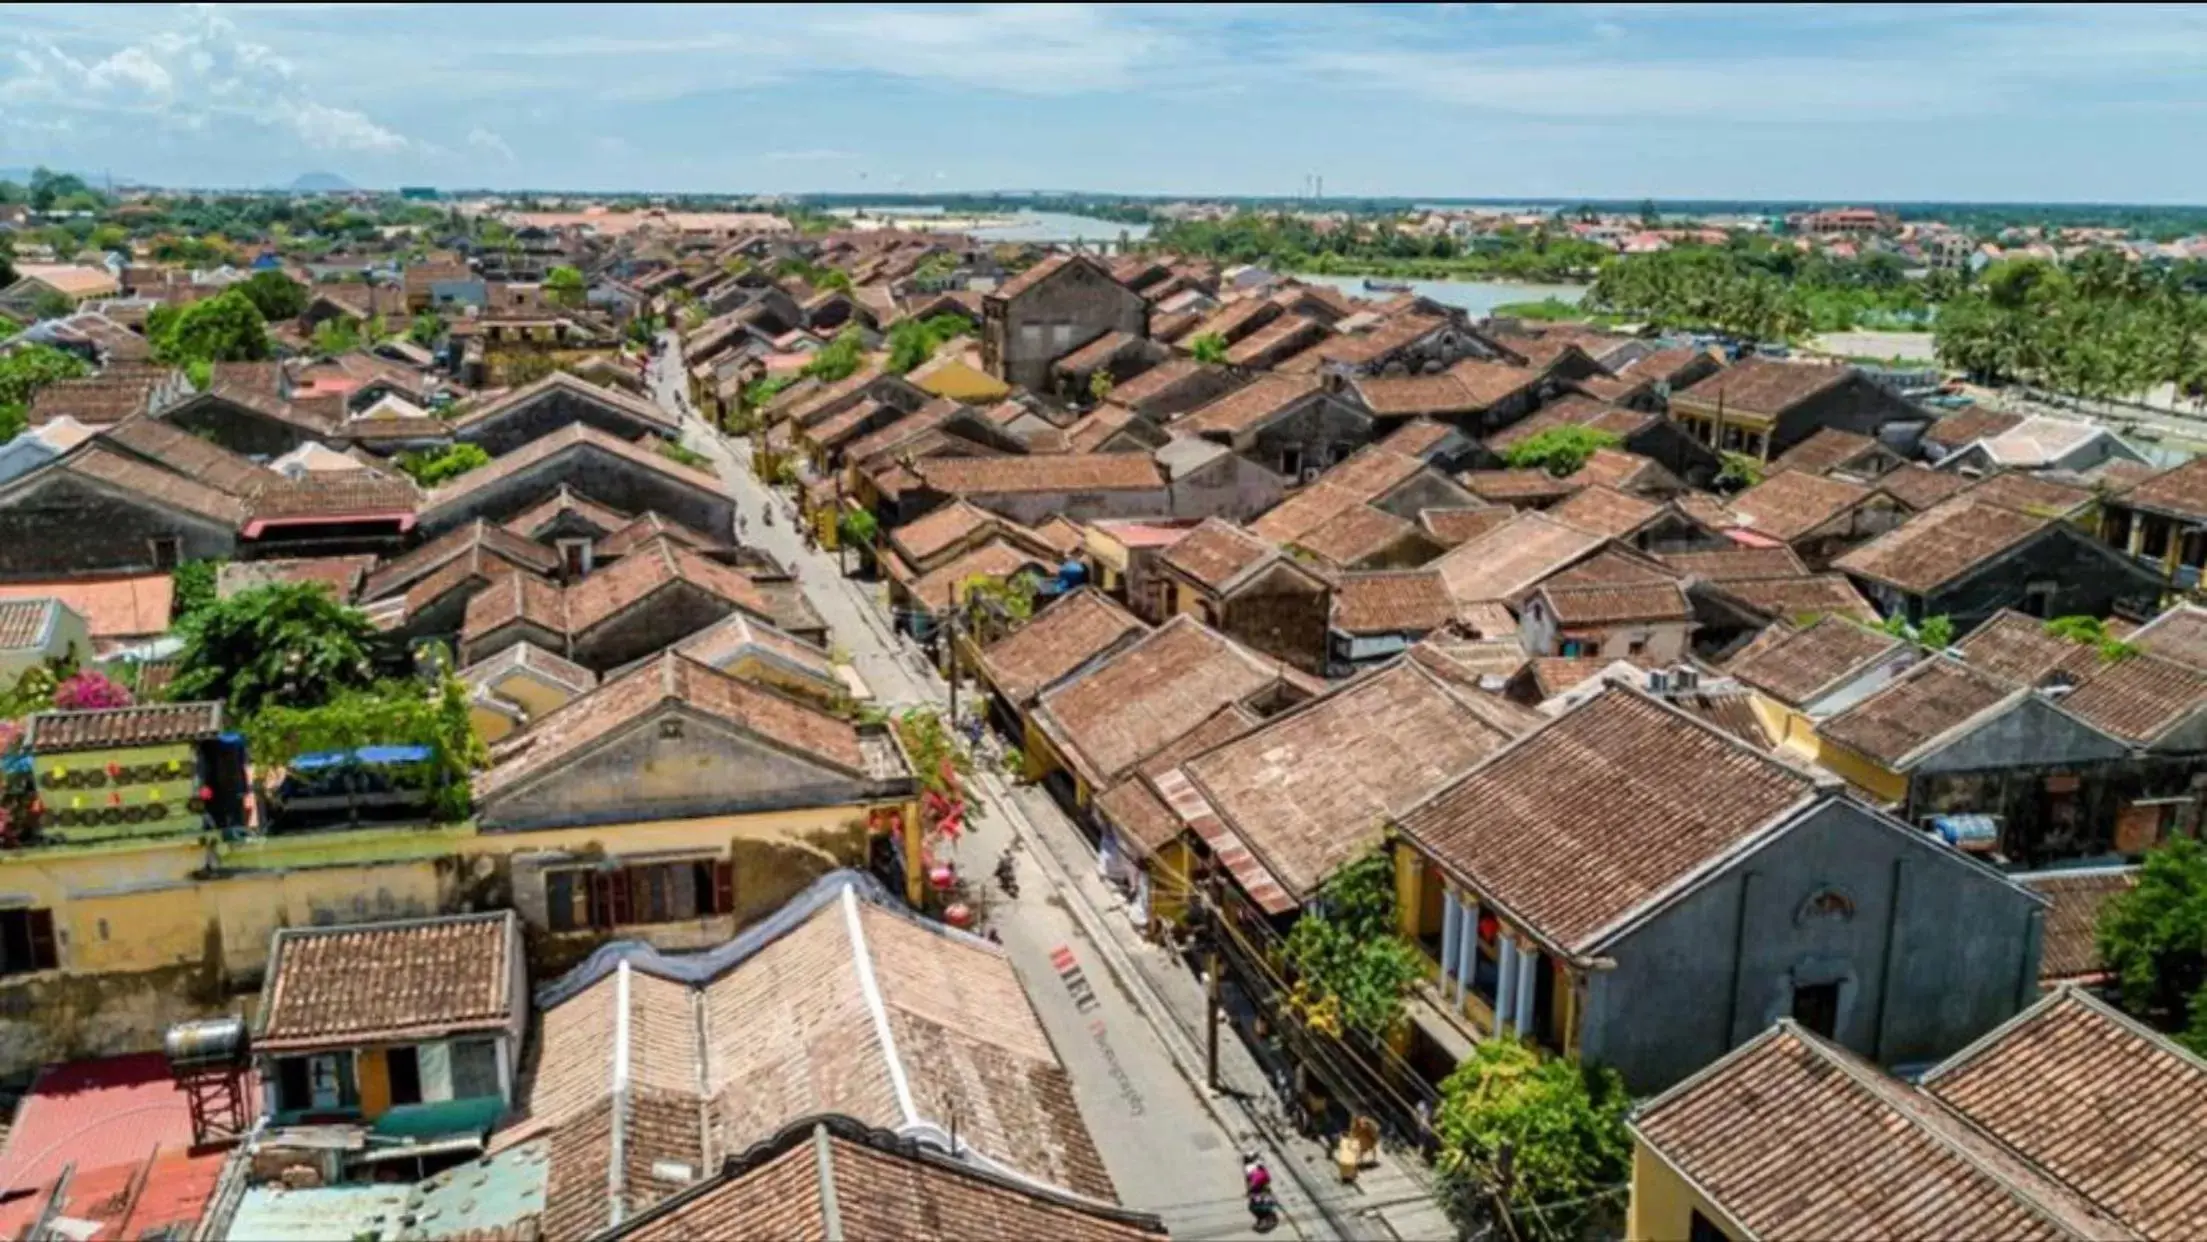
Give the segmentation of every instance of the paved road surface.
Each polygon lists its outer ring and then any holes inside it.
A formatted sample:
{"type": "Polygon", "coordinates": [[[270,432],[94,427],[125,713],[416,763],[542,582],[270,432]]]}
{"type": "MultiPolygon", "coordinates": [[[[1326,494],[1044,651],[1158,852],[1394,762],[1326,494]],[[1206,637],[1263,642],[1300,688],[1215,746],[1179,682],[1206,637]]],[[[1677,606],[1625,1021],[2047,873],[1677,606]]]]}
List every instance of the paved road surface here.
{"type": "MultiPolygon", "coordinates": [[[[1160,1214],[1176,1240],[1255,1237],[1240,1192],[1240,1150],[1254,1139],[1223,1126],[1197,1090],[1180,1074],[1162,1039],[1106,964],[1063,898],[1046,883],[1036,860],[1019,855],[1020,897],[1008,901],[990,885],[989,925],[996,929],[1074,1083],[1077,1098],[1125,1204],[1160,1214]]],[[[652,390],[661,405],[684,413],[687,445],[712,457],[744,520],[746,540],[798,569],[800,583],[881,704],[943,703],[945,691],[918,652],[891,635],[869,593],[877,588],[840,577],[833,555],[807,550],[795,533],[788,502],[771,494],[749,471],[747,446],[728,442],[695,416],[680,397],[682,369],[670,348],[652,373],[652,390]],[[763,520],[770,506],[775,514],[771,528],[763,520]]],[[[962,873],[986,879],[1013,837],[1008,814],[983,797],[981,816],[953,852],[962,873]]],[[[1273,1237],[1334,1238],[1322,1216],[1281,1176],[1287,1219],[1273,1237]]],[[[1278,1174],[1285,1168],[1282,1154],[1268,1150],[1267,1160],[1278,1174]]]]}

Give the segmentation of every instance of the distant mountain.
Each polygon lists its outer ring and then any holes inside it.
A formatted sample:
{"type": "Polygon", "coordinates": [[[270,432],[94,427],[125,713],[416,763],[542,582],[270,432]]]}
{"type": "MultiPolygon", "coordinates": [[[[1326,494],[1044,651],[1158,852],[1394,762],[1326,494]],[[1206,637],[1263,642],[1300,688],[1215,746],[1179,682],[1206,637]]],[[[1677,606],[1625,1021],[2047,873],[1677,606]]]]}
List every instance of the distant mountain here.
{"type": "Polygon", "coordinates": [[[294,193],[320,193],[348,191],[356,188],[351,182],[338,174],[327,172],[310,172],[297,177],[287,188],[294,193]]]}

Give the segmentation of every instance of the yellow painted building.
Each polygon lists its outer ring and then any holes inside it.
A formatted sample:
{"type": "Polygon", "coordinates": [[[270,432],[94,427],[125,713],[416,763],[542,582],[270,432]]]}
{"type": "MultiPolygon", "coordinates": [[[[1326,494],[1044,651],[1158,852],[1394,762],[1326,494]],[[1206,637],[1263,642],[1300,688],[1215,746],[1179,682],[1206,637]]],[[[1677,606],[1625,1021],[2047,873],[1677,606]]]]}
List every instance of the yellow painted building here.
{"type": "Polygon", "coordinates": [[[1699,1192],[1657,1153],[1635,1135],[1626,1231],[1627,1242],[1709,1242],[1708,1229],[1735,1242],[1743,1242],[1751,1235],[1728,1224],[1729,1217],[1699,1192]],[[1700,1218],[1701,1230],[1696,1230],[1696,1216],[1700,1218]]]}
{"type": "Polygon", "coordinates": [[[1904,800],[1908,790],[1908,777],[1891,771],[1866,756],[1822,735],[1808,714],[1757,691],[1750,695],[1750,705],[1768,736],[1776,740],[1777,746],[1791,755],[1810,762],[1889,803],[1904,800]]]}
{"type": "Polygon", "coordinates": [[[1531,932],[1512,923],[1477,891],[1456,882],[1405,839],[1393,843],[1399,936],[1421,949],[1427,959],[1431,997],[1444,1014],[1482,1039],[1510,1029],[1534,1044],[1576,1058],[1588,978],[1586,970],[1541,944],[1531,932]],[[1537,973],[1549,972],[1550,1004],[1545,1024],[1538,1023],[1532,998],[1543,983],[1537,973]]]}
{"type": "Polygon", "coordinates": [[[573,960],[605,937],[606,928],[554,933],[547,924],[543,873],[559,864],[595,869],[690,859],[732,863],[733,903],[727,912],[664,923],[625,923],[616,930],[676,949],[717,944],[830,869],[867,865],[873,828],[893,820],[903,838],[908,900],[922,899],[917,803],[907,800],[872,807],[828,806],[726,816],[517,832],[483,832],[472,825],[347,829],[226,841],[213,834],[188,834],[0,851],[0,895],[10,912],[46,912],[52,920],[58,966],[0,977],[0,1014],[0,1051],[0,1074],[56,1060],[155,1047],[171,1022],[231,1010],[236,992],[257,987],[271,935],[279,927],[395,919],[511,905],[532,929],[532,957],[573,960]]]}

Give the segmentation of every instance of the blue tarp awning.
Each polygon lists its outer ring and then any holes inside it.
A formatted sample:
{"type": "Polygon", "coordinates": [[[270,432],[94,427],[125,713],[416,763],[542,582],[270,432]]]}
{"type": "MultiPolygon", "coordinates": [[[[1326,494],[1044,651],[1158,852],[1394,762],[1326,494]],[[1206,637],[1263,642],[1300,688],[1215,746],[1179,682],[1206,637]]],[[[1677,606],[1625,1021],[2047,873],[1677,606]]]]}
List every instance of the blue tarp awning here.
{"type": "Polygon", "coordinates": [[[352,751],[319,752],[297,756],[288,766],[295,772],[311,772],[353,763],[365,765],[385,765],[428,761],[433,753],[431,746],[418,744],[364,746],[352,751]]]}
{"type": "Polygon", "coordinates": [[[1931,822],[1934,829],[1948,844],[1964,849],[1983,848],[1996,845],[2000,837],[1999,820],[1993,816],[1978,814],[1932,816],[1931,822]]]}

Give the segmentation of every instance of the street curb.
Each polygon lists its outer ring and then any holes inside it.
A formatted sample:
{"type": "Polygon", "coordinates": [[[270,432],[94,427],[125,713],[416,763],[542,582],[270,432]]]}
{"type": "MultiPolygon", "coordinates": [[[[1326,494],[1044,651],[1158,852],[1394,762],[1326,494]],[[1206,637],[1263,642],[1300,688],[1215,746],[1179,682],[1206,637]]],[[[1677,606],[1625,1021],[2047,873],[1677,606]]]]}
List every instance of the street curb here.
{"type": "MultiPolygon", "coordinates": [[[[1104,923],[1105,916],[1095,909],[995,773],[977,773],[978,781],[989,793],[992,802],[1003,809],[1012,832],[1024,842],[1078,924],[1147,1025],[1157,1034],[1175,1067],[1209,1115],[1225,1132],[1261,1138],[1274,1152],[1307,1201],[1342,1242],[1355,1242],[1360,1237],[1309,1183],[1299,1162],[1283,1149],[1281,1137],[1272,1133],[1239,1097],[1232,1097],[1239,1124],[1224,1113],[1219,1099],[1206,1084],[1205,1058],[1104,923]]],[[[1290,1214],[1282,1216],[1299,1234],[1308,1237],[1290,1214]]]]}

